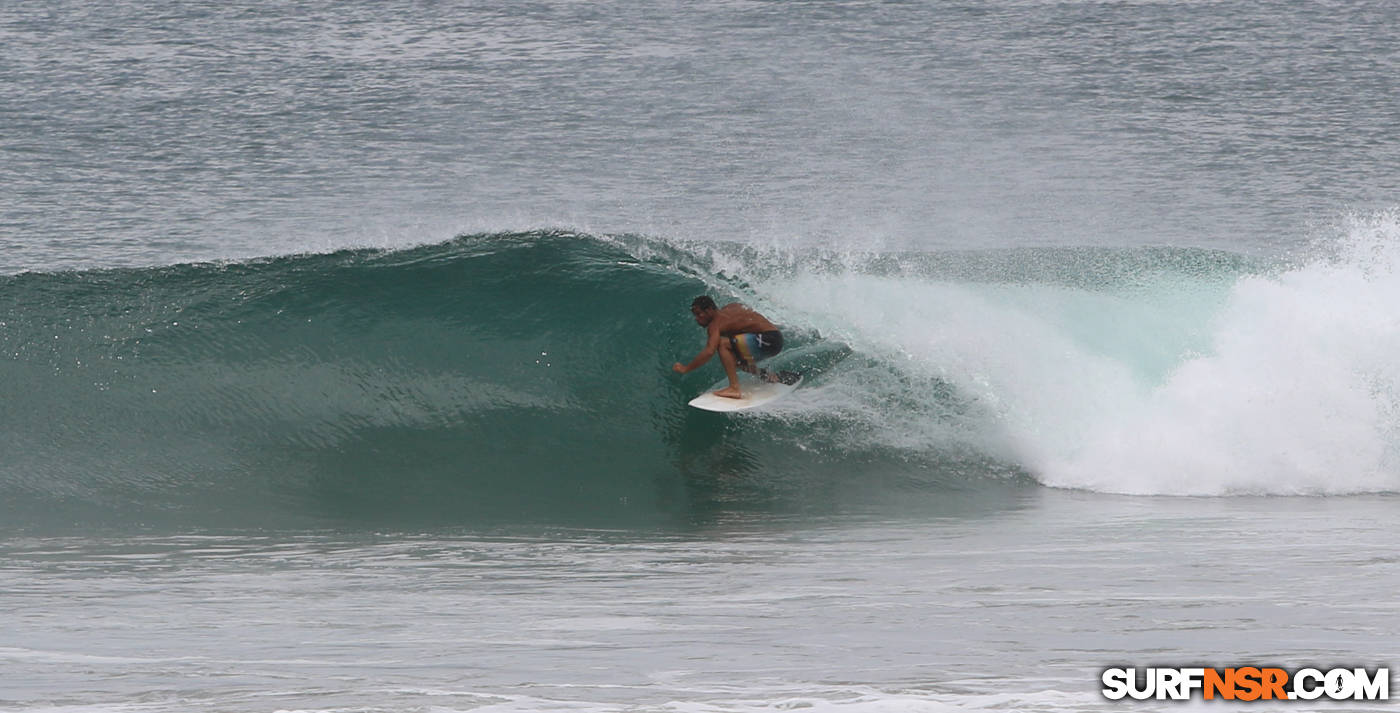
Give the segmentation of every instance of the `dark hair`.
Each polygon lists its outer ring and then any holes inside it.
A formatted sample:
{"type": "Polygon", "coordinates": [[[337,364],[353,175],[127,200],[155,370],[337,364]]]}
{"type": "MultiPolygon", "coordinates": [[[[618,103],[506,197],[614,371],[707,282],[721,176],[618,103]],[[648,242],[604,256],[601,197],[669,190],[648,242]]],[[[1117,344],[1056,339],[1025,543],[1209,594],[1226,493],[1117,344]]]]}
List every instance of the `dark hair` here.
{"type": "Polygon", "coordinates": [[[691,304],[691,309],[699,308],[703,311],[717,309],[717,305],[711,297],[707,295],[702,295],[694,299],[691,304]]]}

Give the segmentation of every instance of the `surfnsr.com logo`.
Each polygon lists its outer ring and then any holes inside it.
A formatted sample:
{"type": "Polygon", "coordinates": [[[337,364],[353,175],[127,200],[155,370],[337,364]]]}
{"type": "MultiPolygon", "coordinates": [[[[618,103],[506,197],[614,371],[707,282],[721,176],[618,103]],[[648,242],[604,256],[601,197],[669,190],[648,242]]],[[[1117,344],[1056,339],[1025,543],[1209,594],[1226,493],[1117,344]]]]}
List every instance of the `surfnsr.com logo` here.
{"type": "Polygon", "coordinates": [[[1325,697],[1334,700],[1388,700],[1389,672],[1387,668],[1333,668],[1325,671],[1314,668],[1302,668],[1291,671],[1282,668],[1266,667],[1211,668],[1203,667],[1153,667],[1144,669],[1120,667],[1105,669],[1102,675],[1103,695],[1110,700],[1132,699],[1189,700],[1199,693],[1203,700],[1219,699],[1236,701],[1285,700],[1314,700],[1325,697]]]}

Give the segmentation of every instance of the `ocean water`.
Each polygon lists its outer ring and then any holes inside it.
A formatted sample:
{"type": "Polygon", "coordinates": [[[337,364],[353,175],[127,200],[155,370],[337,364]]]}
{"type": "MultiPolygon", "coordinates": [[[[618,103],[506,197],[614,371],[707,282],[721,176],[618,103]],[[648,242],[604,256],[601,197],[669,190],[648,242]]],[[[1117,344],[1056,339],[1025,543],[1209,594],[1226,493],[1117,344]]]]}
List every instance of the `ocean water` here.
{"type": "MultiPolygon", "coordinates": [[[[1400,12],[1392,3],[961,2],[95,3],[0,4],[0,590],[0,711],[668,711],[995,711],[1192,710],[1208,704],[1105,700],[1099,674],[1111,666],[1395,667],[1400,442],[1400,53],[1390,38],[1400,12]],[[807,373],[803,388],[768,411],[728,417],[685,408],[720,372],[671,373],[703,344],[686,307],[700,293],[750,303],[784,327],[788,347],[775,363],[807,373]]],[[[1292,701],[1288,710],[1352,710],[1385,704],[1292,701]]]]}

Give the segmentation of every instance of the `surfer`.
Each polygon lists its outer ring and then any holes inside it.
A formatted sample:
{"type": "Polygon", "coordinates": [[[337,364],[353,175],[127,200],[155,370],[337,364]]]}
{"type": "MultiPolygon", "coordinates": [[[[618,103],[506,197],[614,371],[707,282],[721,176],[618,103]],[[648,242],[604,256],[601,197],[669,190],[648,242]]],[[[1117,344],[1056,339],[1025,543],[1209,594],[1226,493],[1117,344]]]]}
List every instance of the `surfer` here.
{"type": "Polygon", "coordinates": [[[783,335],[766,317],[740,303],[731,303],[719,308],[710,296],[701,296],[694,299],[690,308],[696,322],[707,330],[706,347],[688,364],[675,363],[672,368],[675,372],[683,374],[702,366],[718,351],[729,382],[728,386],[712,393],[718,396],[737,399],[742,397],[736,370],[741,368],[750,373],[760,373],[755,362],[777,355],[783,347],[783,335]]]}

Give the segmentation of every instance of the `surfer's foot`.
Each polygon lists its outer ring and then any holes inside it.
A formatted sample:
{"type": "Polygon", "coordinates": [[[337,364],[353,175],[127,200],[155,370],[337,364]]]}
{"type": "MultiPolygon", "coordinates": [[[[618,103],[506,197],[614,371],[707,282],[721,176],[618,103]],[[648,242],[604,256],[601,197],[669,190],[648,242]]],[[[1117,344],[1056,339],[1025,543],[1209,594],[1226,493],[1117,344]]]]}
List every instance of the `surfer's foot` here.
{"type": "Polygon", "coordinates": [[[730,386],[714,391],[714,395],[721,397],[738,399],[743,397],[739,388],[734,386],[730,386]]]}

